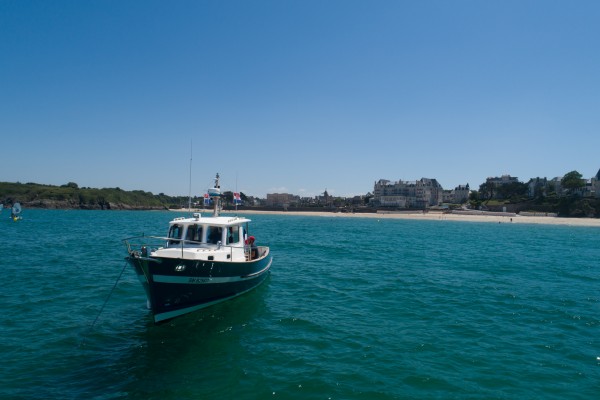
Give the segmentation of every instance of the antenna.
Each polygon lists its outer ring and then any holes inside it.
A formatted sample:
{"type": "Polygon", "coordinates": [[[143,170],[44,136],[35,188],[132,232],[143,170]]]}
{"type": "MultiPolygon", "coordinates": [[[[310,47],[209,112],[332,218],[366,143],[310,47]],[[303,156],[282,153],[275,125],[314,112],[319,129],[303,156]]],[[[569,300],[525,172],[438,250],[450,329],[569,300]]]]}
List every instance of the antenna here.
{"type": "Polygon", "coordinates": [[[188,211],[191,211],[191,195],[192,175],[192,154],[193,148],[192,143],[192,139],[190,139],[190,158],[189,177],[189,194],[188,207],[188,211]]]}
{"type": "Polygon", "coordinates": [[[220,208],[220,199],[221,195],[220,182],[219,172],[216,175],[214,187],[212,189],[208,189],[208,193],[211,198],[213,199],[214,205],[214,210],[213,214],[214,218],[219,216],[220,208]]]}

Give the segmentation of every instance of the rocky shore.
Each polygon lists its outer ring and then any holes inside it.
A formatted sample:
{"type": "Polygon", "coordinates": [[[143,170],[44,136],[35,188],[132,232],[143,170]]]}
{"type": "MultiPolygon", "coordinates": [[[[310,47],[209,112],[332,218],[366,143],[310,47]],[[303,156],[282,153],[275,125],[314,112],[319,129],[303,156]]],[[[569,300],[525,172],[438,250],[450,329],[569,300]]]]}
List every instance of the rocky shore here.
{"type": "Polygon", "coordinates": [[[44,199],[40,200],[36,200],[22,203],[20,204],[25,208],[50,209],[71,209],[94,210],[166,210],[166,207],[158,207],[138,206],[116,202],[92,203],[79,203],[68,200],[55,200],[44,199]]]}

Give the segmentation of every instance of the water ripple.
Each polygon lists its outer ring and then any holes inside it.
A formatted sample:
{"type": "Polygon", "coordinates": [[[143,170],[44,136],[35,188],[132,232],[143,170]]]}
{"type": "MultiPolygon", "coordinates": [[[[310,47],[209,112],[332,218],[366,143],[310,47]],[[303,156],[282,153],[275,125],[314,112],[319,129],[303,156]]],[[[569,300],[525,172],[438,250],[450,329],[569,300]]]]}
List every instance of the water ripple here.
{"type": "Polygon", "coordinates": [[[600,243],[600,232],[594,228],[418,221],[302,217],[294,215],[256,216],[253,231],[259,242],[270,245],[275,258],[270,279],[256,290],[231,301],[155,326],[150,322],[143,291],[132,270],[126,271],[92,330],[91,326],[123,266],[124,249],[119,239],[144,232],[161,234],[174,212],[101,212],[27,210],[24,221],[0,224],[6,234],[0,252],[5,279],[0,282],[1,334],[0,350],[5,358],[0,371],[0,398],[177,399],[181,398],[292,399],[520,398],[579,399],[596,398],[600,352],[597,248],[600,243]]]}

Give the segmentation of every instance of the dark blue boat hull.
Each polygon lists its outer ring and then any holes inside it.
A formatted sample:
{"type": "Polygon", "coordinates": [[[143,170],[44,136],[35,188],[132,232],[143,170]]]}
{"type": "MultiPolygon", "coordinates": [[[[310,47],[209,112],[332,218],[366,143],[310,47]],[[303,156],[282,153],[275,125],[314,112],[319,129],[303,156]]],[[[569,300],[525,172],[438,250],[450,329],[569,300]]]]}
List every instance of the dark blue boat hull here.
{"type": "Polygon", "coordinates": [[[163,322],[169,319],[201,309],[237,296],[247,292],[261,284],[269,274],[272,258],[268,253],[260,259],[244,262],[226,262],[202,261],[168,258],[142,257],[136,254],[132,254],[126,258],[133,267],[145,290],[155,323],[163,322]]]}

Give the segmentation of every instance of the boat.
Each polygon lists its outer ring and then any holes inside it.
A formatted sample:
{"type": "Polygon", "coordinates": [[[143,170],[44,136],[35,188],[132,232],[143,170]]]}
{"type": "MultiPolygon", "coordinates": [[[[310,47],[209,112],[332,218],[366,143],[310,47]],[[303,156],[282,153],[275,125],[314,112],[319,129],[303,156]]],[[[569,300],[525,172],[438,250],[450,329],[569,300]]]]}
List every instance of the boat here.
{"type": "Polygon", "coordinates": [[[269,247],[256,245],[255,237],[250,235],[249,226],[251,220],[237,216],[221,216],[219,174],[216,174],[214,187],[208,190],[214,208],[211,215],[203,215],[197,212],[190,217],[178,217],[170,221],[167,236],[141,236],[124,239],[128,254],[126,260],[134,269],[146,293],[148,306],[153,316],[154,323],[161,323],[182,315],[231,299],[252,290],[265,281],[270,272],[272,261],[269,247]]]}

